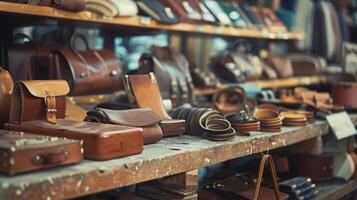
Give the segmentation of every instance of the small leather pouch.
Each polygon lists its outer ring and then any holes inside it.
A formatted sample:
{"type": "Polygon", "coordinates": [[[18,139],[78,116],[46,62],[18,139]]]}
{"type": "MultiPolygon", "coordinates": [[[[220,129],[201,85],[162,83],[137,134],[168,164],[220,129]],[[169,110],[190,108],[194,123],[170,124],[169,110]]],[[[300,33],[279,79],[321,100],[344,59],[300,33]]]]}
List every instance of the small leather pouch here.
{"type": "Polygon", "coordinates": [[[170,7],[164,5],[158,0],[137,0],[136,2],[139,8],[151,17],[161,23],[170,24],[175,24],[180,22],[170,7]]]}
{"type": "Polygon", "coordinates": [[[162,122],[160,123],[161,129],[162,127],[164,137],[167,136],[182,135],[185,131],[185,120],[176,120],[172,121],[172,119],[168,114],[165,109],[163,104],[163,100],[160,92],[158,84],[155,77],[153,73],[148,73],[150,74],[145,74],[125,76],[124,84],[126,92],[128,96],[131,106],[135,108],[148,108],[153,110],[159,117],[162,122]]]}
{"type": "Polygon", "coordinates": [[[9,117],[11,101],[11,97],[13,89],[13,85],[14,85],[12,78],[8,71],[5,70],[0,67],[0,111],[1,109],[0,116],[0,127],[2,127],[3,123],[5,123],[9,121],[9,117]]]}
{"type": "Polygon", "coordinates": [[[107,123],[135,127],[139,127],[143,129],[143,136],[144,144],[151,144],[160,141],[163,135],[159,123],[161,121],[159,117],[155,112],[150,109],[141,109],[119,110],[112,110],[100,108],[96,108],[96,110],[88,112],[85,121],[88,121],[102,123],[107,123]]]}
{"type": "Polygon", "coordinates": [[[111,93],[119,90],[121,81],[120,75],[122,71],[122,65],[111,50],[91,50],[85,37],[79,33],[72,36],[72,49],[63,48],[59,48],[53,52],[51,61],[50,78],[53,79],[62,79],[67,81],[70,87],[70,95],[74,96],[79,95],[85,95],[98,94],[111,93]],[[87,51],[77,51],[74,47],[74,39],[80,38],[85,43],[87,51]]]}
{"type": "Polygon", "coordinates": [[[10,175],[43,169],[72,164],[80,162],[83,158],[81,145],[79,140],[70,140],[61,138],[35,135],[24,133],[10,131],[0,130],[0,159],[2,164],[0,167],[0,172],[10,175]]]}
{"type": "Polygon", "coordinates": [[[49,80],[47,81],[35,80],[33,81],[27,81],[17,82],[15,85],[11,101],[10,119],[9,122],[11,123],[20,124],[23,122],[35,120],[40,120],[45,119],[49,122],[55,124],[57,118],[64,118],[66,110],[66,96],[69,92],[69,88],[67,82],[63,80],[49,80]]]}

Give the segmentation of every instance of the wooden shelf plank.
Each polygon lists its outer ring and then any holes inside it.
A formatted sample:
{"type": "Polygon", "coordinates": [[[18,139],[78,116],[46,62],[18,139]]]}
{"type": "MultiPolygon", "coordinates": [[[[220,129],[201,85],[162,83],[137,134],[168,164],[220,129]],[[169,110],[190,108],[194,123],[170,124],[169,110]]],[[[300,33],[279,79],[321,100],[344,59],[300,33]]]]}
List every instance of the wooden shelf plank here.
{"type": "MultiPolygon", "coordinates": [[[[325,76],[305,76],[303,77],[294,77],[282,79],[266,80],[250,81],[245,83],[247,83],[254,84],[263,89],[272,88],[283,88],[301,86],[305,86],[323,83],[327,81],[327,77],[325,76]]],[[[226,84],[221,85],[217,87],[219,88],[200,89],[196,89],[194,92],[195,95],[200,96],[207,95],[211,95],[216,93],[218,89],[222,89],[227,87],[230,85],[226,84]]]]}
{"type": "MultiPolygon", "coordinates": [[[[328,127],[326,122],[319,121],[315,123],[301,128],[290,128],[284,127],[280,133],[270,133],[256,132],[252,136],[244,137],[236,137],[233,141],[219,142],[213,142],[198,137],[188,136],[169,138],[164,139],[156,144],[145,146],[143,154],[101,162],[86,160],[77,165],[57,168],[12,177],[0,176],[0,196],[6,199],[36,199],[71,198],[90,194],[125,186],[146,181],[193,170],[205,166],[248,155],[282,147],[311,139],[328,133],[328,127]]],[[[353,115],[352,118],[357,123],[357,115],[353,115]]]]}
{"type": "Polygon", "coordinates": [[[334,184],[326,186],[324,185],[321,186],[317,185],[317,189],[319,190],[319,195],[313,199],[316,200],[334,200],[341,199],[350,193],[357,190],[357,180],[352,180],[346,184],[334,184]]]}
{"type": "Polygon", "coordinates": [[[5,2],[0,1],[0,13],[11,14],[15,14],[17,16],[24,16],[28,15],[32,16],[63,20],[68,20],[80,22],[86,22],[105,25],[110,25],[119,27],[132,28],[163,30],[179,32],[196,33],[200,34],[225,36],[251,38],[269,39],[290,40],[300,40],[304,38],[304,34],[301,32],[292,32],[272,30],[266,29],[262,30],[256,29],[247,29],[225,26],[202,25],[182,23],[171,25],[157,23],[155,20],[146,20],[149,18],[134,16],[136,17],[124,17],[109,19],[99,17],[96,15],[86,11],[75,13],[49,7],[32,6],[30,5],[5,2]]]}

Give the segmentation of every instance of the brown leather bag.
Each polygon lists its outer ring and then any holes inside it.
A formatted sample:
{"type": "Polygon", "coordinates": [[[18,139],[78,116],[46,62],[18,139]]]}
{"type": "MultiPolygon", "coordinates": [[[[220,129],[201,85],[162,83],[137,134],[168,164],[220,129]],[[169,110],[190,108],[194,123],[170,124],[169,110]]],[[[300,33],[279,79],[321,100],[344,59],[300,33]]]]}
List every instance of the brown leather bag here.
{"type": "Polygon", "coordinates": [[[11,104],[10,117],[9,122],[17,124],[28,121],[37,120],[47,119],[48,122],[52,123],[56,123],[56,118],[65,118],[66,108],[66,96],[69,92],[69,88],[67,82],[63,80],[53,80],[45,81],[35,80],[33,81],[27,81],[17,82],[14,88],[11,100],[11,104]]]}
{"type": "Polygon", "coordinates": [[[67,81],[70,86],[70,95],[74,96],[79,95],[101,94],[114,92],[120,89],[121,80],[120,75],[122,72],[122,64],[115,56],[111,50],[91,50],[85,37],[80,34],[75,34],[72,38],[71,45],[72,43],[72,49],[63,48],[59,48],[53,52],[51,60],[50,77],[52,79],[62,79],[67,81]],[[86,46],[87,50],[83,51],[77,51],[74,47],[74,41],[78,38],[82,39],[86,46]]]}
{"type": "Polygon", "coordinates": [[[80,122],[70,121],[62,119],[58,119],[56,124],[49,123],[43,120],[39,120],[24,122],[20,124],[5,124],[5,128],[9,130],[18,131],[50,136],[63,137],[73,139],[83,140],[84,156],[86,159],[99,160],[105,160],[139,154],[143,151],[143,140],[142,129],[133,127],[87,122],[80,122]]]}
{"type": "Polygon", "coordinates": [[[12,78],[8,71],[7,71],[0,67],[0,111],[1,109],[0,116],[0,126],[9,121],[9,117],[11,101],[11,97],[13,89],[13,85],[14,85],[12,78]]]}
{"type": "Polygon", "coordinates": [[[0,166],[0,172],[10,175],[54,167],[77,163],[83,159],[82,151],[80,141],[76,140],[71,140],[60,138],[42,136],[10,131],[0,130],[0,160],[2,164],[0,166]]]}
{"type": "Polygon", "coordinates": [[[163,136],[162,131],[159,125],[160,119],[156,113],[150,109],[141,109],[119,110],[112,110],[100,108],[96,108],[96,110],[88,112],[85,120],[87,121],[101,123],[114,124],[135,127],[139,127],[143,129],[143,136],[144,144],[150,144],[155,143],[161,140],[163,136]]]}

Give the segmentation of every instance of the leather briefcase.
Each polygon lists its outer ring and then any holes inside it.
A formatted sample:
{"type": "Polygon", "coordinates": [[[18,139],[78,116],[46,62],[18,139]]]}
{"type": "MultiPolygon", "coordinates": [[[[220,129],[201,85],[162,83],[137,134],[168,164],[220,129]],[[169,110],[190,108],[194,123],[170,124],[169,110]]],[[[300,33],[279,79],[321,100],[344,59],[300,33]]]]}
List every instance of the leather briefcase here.
{"type": "Polygon", "coordinates": [[[2,127],[4,123],[8,122],[9,121],[9,117],[11,101],[11,97],[13,89],[13,85],[14,85],[12,78],[8,71],[7,71],[0,67],[0,113],[0,127],[2,127]]]}
{"type": "Polygon", "coordinates": [[[75,122],[62,119],[58,119],[56,124],[52,124],[43,120],[39,120],[24,122],[20,124],[5,124],[5,128],[9,130],[26,132],[31,133],[50,136],[63,137],[73,139],[83,140],[84,157],[87,159],[96,160],[105,160],[139,154],[143,151],[143,140],[142,129],[140,128],[107,124],[103,124],[90,122],[75,122]]]}
{"type": "Polygon", "coordinates": [[[60,138],[35,135],[19,132],[0,130],[0,164],[0,172],[10,175],[48,168],[53,167],[66,165],[80,162],[83,158],[80,141],[76,140],[71,140],[60,138]]]}
{"type": "Polygon", "coordinates": [[[96,110],[88,112],[85,121],[95,122],[100,123],[114,124],[135,127],[139,127],[143,129],[143,138],[144,144],[150,144],[155,143],[161,140],[163,136],[162,131],[159,125],[160,119],[156,113],[150,109],[141,109],[119,110],[112,110],[100,108],[96,108],[96,110]]]}
{"type": "Polygon", "coordinates": [[[51,61],[50,73],[49,77],[52,79],[62,79],[67,81],[70,86],[70,95],[74,96],[79,95],[85,95],[98,94],[111,93],[119,90],[121,81],[120,75],[122,72],[122,64],[115,56],[111,50],[91,50],[85,37],[79,33],[72,36],[71,49],[63,48],[59,48],[53,52],[53,55],[51,61]],[[74,40],[79,38],[85,42],[87,51],[77,51],[74,47],[74,40]]]}
{"type": "Polygon", "coordinates": [[[66,95],[68,94],[69,90],[68,84],[63,80],[51,80],[47,81],[36,80],[32,81],[27,81],[17,82],[14,87],[13,94],[11,99],[10,118],[8,122],[18,124],[28,121],[37,120],[47,119],[51,123],[56,123],[56,118],[65,118],[66,106],[66,95]]]}

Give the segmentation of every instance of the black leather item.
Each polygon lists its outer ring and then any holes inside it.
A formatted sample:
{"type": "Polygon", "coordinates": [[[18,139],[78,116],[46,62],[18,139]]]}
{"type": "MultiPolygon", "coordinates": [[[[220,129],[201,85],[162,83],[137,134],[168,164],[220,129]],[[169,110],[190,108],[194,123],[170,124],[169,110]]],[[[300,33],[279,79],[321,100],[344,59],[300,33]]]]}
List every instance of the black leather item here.
{"type": "Polygon", "coordinates": [[[157,0],[137,0],[136,2],[140,10],[154,19],[161,23],[170,24],[180,23],[177,17],[171,9],[170,7],[165,6],[157,0]]]}

